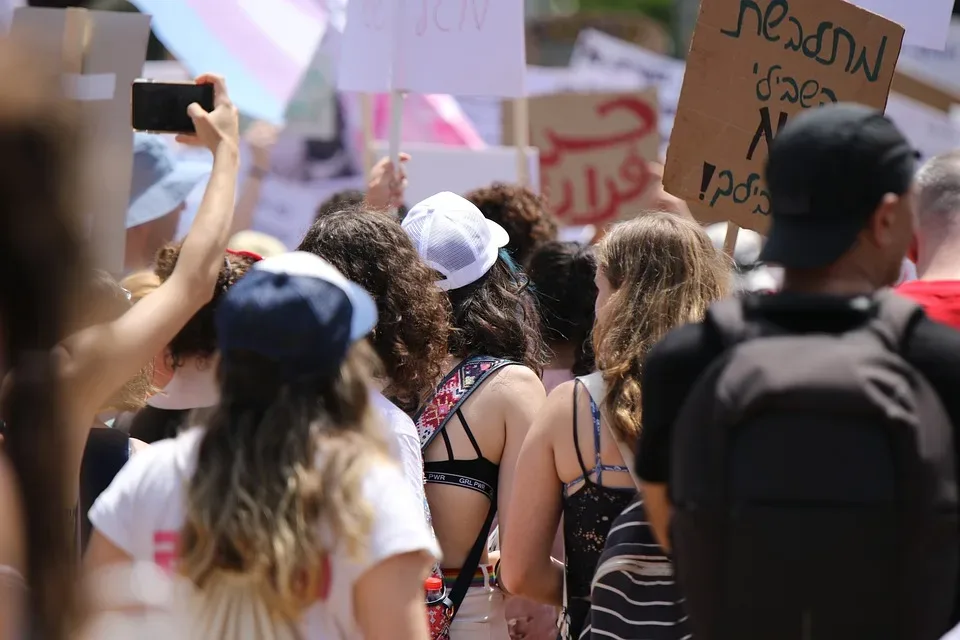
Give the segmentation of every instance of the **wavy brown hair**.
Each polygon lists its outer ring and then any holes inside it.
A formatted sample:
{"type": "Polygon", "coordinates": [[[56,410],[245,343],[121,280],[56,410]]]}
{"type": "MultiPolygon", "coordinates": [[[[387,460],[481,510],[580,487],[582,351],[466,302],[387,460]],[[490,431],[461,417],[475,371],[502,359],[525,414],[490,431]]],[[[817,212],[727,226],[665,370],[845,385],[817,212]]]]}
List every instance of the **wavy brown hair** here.
{"type": "Polygon", "coordinates": [[[186,520],[181,539],[179,571],[201,588],[223,573],[242,574],[252,582],[272,611],[290,622],[310,603],[322,576],[322,556],[331,551],[320,538],[318,525],[321,521],[354,558],[361,552],[373,518],[362,497],[362,481],[372,455],[387,454],[369,399],[370,369],[376,359],[365,342],[354,345],[340,369],[332,375],[315,375],[288,382],[281,374],[280,363],[252,353],[232,353],[220,363],[221,400],[208,421],[199,449],[196,469],[188,487],[186,520]],[[322,467],[316,465],[317,455],[322,456],[322,467]]]}
{"type": "Polygon", "coordinates": [[[510,241],[506,248],[512,257],[518,264],[525,266],[531,254],[539,244],[557,239],[557,223],[548,211],[544,198],[523,186],[495,182],[490,186],[466,193],[465,198],[478,207],[485,217],[501,225],[508,233],[510,241]]]}
{"type": "Polygon", "coordinates": [[[0,375],[11,373],[4,387],[0,416],[5,420],[2,454],[7,458],[16,478],[26,545],[27,616],[30,637],[59,640],[69,637],[78,611],[76,592],[77,558],[71,553],[76,531],[64,507],[70,503],[66,458],[69,428],[61,402],[56,401],[61,392],[52,351],[65,334],[71,299],[79,274],[87,273],[75,221],[78,214],[79,129],[71,105],[60,101],[60,62],[0,41],[0,77],[12,79],[0,94],[0,269],[6,284],[0,290],[0,375]]]}
{"type": "Polygon", "coordinates": [[[702,320],[709,305],[728,293],[733,268],[726,255],[714,248],[706,232],[696,223],[670,213],[650,212],[632,220],[615,225],[605,236],[597,247],[598,270],[609,282],[613,291],[608,303],[599,311],[594,331],[594,344],[598,366],[608,387],[603,403],[604,414],[620,437],[626,442],[635,443],[641,428],[641,395],[640,380],[643,360],[651,348],[670,330],[686,323],[702,320]]]}
{"type": "MultiPolygon", "coordinates": [[[[224,253],[225,257],[219,273],[212,297],[187,323],[169,343],[168,348],[170,359],[169,365],[175,369],[183,365],[186,359],[193,357],[209,359],[217,351],[217,339],[214,318],[217,306],[222,298],[230,288],[247,273],[256,260],[252,257],[231,253],[224,253]]],[[[169,243],[157,251],[154,271],[162,283],[167,281],[173,273],[179,258],[182,243],[169,243]]]]}
{"type": "Polygon", "coordinates": [[[432,392],[442,376],[449,332],[449,304],[444,294],[435,286],[436,274],[423,263],[409,238],[398,222],[384,213],[355,207],[325,214],[316,220],[300,244],[299,250],[312,253],[327,260],[350,280],[357,283],[372,295],[377,304],[378,320],[371,342],[384,365],[384,374],[390,384],[385,392],[405,410],[412,411],[432,392]]]}
{"type": "Polygon", "coordinates": [[[486,356],[509,359],[527,366],[540,375],[549,358],[547,347],[540,332],[540,321],[535,302],[527,289],[528,279],[505,260],[502,253],[493,265],[478,281],[447,292],[452,306],[453,319],[448,348],[450,354],[462,359],[474,356],[486,356]]]}

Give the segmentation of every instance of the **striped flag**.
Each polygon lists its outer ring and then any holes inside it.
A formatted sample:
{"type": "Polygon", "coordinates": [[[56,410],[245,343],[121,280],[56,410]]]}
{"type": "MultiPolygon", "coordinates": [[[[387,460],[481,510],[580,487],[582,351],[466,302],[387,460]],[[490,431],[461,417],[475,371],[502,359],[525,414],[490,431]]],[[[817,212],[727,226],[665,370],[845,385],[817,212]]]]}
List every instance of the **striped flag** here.
{"type": "Polygon", "coordinates": [[[241,111],[254,118],[281,123],[288,103],[296,91],[326,30],[328,21],[321,4],[313,0],[130,0],[143,12],[153,16],[152,28],[159,39],[192,73],[215,72],[227,77],[232,99],[241,111]]]}

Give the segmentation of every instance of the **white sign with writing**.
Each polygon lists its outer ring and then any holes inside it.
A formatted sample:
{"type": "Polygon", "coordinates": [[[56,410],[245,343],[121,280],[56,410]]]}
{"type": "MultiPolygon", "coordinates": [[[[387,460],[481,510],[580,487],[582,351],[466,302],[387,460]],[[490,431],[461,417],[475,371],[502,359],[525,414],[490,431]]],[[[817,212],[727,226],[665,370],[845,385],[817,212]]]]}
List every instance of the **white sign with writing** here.
{"type": "Polygon", "coordinates": [[[886,18],[903,26],[905,30],[903,44],[919,46],[929,49],[942,50],[947,41],[954,0],[847,0],[858,6],[886,18]]]}
{"type": "Polygon", "coordinates": [[[408,91],[423,94],[443,93],[452,95],[518,97],[524,95],[525,46],[524,4],[517,0],[353,0],[347,6],[347,16],[338,75],[340,90],[366,92],[408,91]]]}

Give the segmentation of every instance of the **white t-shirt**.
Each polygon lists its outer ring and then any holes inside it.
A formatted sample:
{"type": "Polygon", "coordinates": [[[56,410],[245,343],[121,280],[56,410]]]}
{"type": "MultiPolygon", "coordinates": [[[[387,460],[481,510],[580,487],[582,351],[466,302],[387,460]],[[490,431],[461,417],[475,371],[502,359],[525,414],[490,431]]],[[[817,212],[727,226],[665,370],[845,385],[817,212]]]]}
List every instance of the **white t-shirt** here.
{"type": "MultiPolygon", "coordinates": [[[[185,519],[185,490],[196,464],[197,449],[203,433],[202,428],[192,428],[174,439],[161,441],[131,459],[123,468],[106,491],[97,499],[88,514],[93,526],[110,541],[138,561],[151,561],[164,568],[172,568],[177,557],[176,547],[185,519]]],[[[335,544],[328,555],[330,580],[321,599],[305,613],[303,630],[307,638],[323,640],[362,638],[354,617],[353,586],[366,571],[391,556],[423,550],[439,558],[440,551],[424,519],[422,506],[401,479],[400,471],[389,463],[372,466],[363,482],[363,495],[372,509],[373,521],[364,556],[361,560],[352,559],[346,551],[335,544]]]]}
{"type": "Polygon", "coordinates": [[[400,463],[404,477],[413,492],[421,503],[425,502],[425,498],[423,482],[423,464],[419,436],[413,420],[378,391],[371,391],[371,402],[382,416],[386,431],[385,436],[392,455],[400,463]]]}

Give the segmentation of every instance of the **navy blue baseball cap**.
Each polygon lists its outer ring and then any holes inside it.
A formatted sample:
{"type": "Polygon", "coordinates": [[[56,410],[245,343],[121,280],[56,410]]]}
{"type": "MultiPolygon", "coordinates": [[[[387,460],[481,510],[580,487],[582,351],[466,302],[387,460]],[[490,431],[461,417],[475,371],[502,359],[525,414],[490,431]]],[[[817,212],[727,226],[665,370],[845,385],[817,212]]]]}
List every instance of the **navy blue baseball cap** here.
{"type": "Polygon", "coordinates": [[[377,323],[377,310],[373,298],[358,285],[348,280],[327,261],[308,252],[293,252],[265,259],[254,264],[251,270],[232,287],[218,305],[215,318],[219,350],[228,364],[231,352],[242,351],[255,353],[278,362],[286,377],[290,379],[319,374],[331,374],[338,371],[351,345],[369,334],[377,323]]]}
{"type": "Polygon", "coordinates": [[[902,195],[908,191],[914,175],[917,153],[898,129],[880,110],[852,103],[839,103],[808,110],[791,119],[770,145],[766,168],[766,178],[771,204],[771,224],[767,242],[760,253],[760,260],[789,268],[814,269],[829,266],[851,249],[886,193],[902,195]]]}

